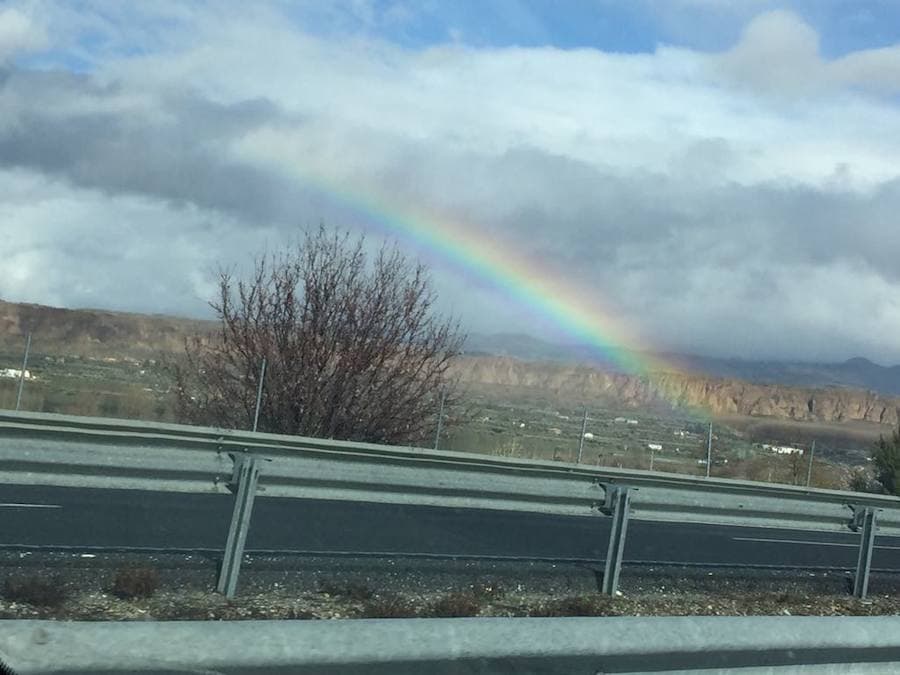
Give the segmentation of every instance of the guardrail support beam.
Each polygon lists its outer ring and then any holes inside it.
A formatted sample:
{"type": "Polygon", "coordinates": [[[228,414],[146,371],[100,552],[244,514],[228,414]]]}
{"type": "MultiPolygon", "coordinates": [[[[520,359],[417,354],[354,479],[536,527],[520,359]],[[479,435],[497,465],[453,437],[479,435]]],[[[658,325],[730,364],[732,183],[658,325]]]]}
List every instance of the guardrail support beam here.
{"type": "Polygon", "coordinates": [[[230,599],[235,595],[240,567],[242,561],[259,475],[259,460],[252,455],[234,455],[235,468],[232,488],[235,492],[235,501],[223,559],[216,590],[230,599]]]}
{"type": "Polygon", "coordinates": [[[853,594],[857,599],[865,599],[867,594],[870,571],[874,545],[876,525],[876,509],[867,507],[860,512],[861,530],[861,536],[857,567],[854,579],[853,594]]]}
{"type": "Polygon", "coordinates": [[[609,596],[615,596],[617,592],[621,566],[625,543],[630,505],[630,493],[627,487],[608,487],[608,493],[607,506],[612,517],[612,521],[602,586],[602,593],[609,596]]]}

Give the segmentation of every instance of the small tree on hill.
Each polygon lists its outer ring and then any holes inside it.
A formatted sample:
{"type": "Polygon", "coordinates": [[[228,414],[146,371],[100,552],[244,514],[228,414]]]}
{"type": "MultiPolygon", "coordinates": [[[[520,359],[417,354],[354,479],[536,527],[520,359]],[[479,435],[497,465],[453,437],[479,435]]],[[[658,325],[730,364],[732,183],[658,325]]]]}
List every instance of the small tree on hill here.
{"type": "Polygon", "coordinates": [[[349,440],[392,443],[420,442],[434,434],[440,392],[452,403],[456,382],[449,369],[464,340],[455,321],[437,316],[434,311],[435,296],[426,267],[405,257],[396,247],[385,246],[372,258],[365,253],[364,241],[318,228],[297,247],[282,254],[256,258],[252,277],[237,281],[230,272],[220,273],[216,300],[211,303],[220,324],[213,337],[187,341],[183,360],[174,367],[179,418],[187,422],[233,428],[252,427],[261,362],[267,360],[258,428],[262,431],[349,440]]]}
{"type": "Polygon", "coordinates": [[[888,440],[882,435],[876,444],[872,454],[872,458],[875,469],[875,477],[887,494],[900,495],[898,481],[898,469],[900,469],[900,427],[896,430],[888,440]]]}

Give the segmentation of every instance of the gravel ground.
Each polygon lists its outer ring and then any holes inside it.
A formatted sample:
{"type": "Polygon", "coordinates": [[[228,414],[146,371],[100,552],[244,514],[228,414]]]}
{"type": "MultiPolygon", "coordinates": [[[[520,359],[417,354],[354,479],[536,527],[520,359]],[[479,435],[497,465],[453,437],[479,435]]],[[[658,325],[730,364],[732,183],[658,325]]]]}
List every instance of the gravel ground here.
{"type": "Polygon", "coordinates": [[[846,595],[810,595],[788,592],[763,592],[753,595],[682,593],[648,593],[607,598],[596,593],[564,596],[511,592],[482,593],[468,589],[450,594],[375,594],[364,600],[352,593],[312,593],[294,594],[275,591],[263,594],[244,595],[230,601],[212,592],[193,591],[187,592],[158,591],[152,598],[120,599],[108,593],[92,592],[74,594],[58,607],[37,606],[24,602],[0,601],[0,618],[66,619],[73,620],[208,620],[386,618],[453,616],[664,616],[697,615],[725,616],[776,615],[842,616],[849,615],[887,615],[900,613],[900,599],[880,596],[861,603],[846,595]]]}
{"type": "Polygon", "coordinates": [[[880,615],[900,613],[900,575],[872,573],[869,601],[859,602],[848,594],[851,578],[845,571],[790,571],[624,566],[620,596],[608,599],[597,592],[601,570],[593,565],[565,563],[377,558],[253,556],[242,567],[239,596],[230,602],[214,592],[217,565],[213,556],[110,554],[87,556],[66,553],[0,553],[0,618],[37,618],[101,620],[257,619],[261,618],[320,619],[421,616],[561,616],[742,615],[880,615]],[[150,569],[156,588],[150,597],[118,597],[113,591],[121,570],[150,569]],[[24,582],[40,578],[38,593],[24,582]]]}

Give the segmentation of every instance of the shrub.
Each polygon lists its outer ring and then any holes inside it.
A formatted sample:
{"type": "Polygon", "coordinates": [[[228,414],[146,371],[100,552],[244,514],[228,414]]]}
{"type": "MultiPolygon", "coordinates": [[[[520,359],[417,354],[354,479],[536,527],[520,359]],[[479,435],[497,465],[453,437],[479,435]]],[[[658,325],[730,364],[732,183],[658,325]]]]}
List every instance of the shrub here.
{"type": "Polygon", "coordinates": [[[57,607],[65,602],[68,595],[64,585],[58,577],[43,578],[37,576],[19,577],[20,578],[9,577],[5,580],[4,589],[4,598],[16,602],[24,602],[35,606],[50,607],[57,607]]]}
{"type": "Polygon", "coordinates": [[[873,492],[877,493],[882,491],[881,488],[864,469],[857,468],[852,473],[849,479],[849,490],[857,492],[873,492]]]}
{"type": "Polygon", "coordinates": [[[144,567],[121,568],[117,573],[113,583],[112,592],[115,596],[125,599],[152,597],[159,585],[159,575],[155,569],[144,567]]]}
{"type": "Polygon", "coordinates": [[[875,466],[875,474],[877,480],[888,494],[896,495],[900,494],[897,473],[900,468],[900,427],[887,439],[880,437],[873,450],[872,459],[875,466]]]}
{"type": "Polygon", "coordinates": [[[593,616],[606,616],[616,614],[612,610],[612,599],[601,595],[570,596],[560,599],[535,608],[530,612],[530,616],[541,617],[593,616]]]}
{"type": "Polygon", "coordinates": [[[325,581],[319,583],[319,591],[334,597],[341,597],[356,601],[363,601],[372,599],[374,595],[373,591],[363,583],[353,581],[342,583],[331,581],[325,581]]]}
{"type": "Polygon", "coordinates": [[[437,601],[429,607],[428,615],[435,617],[467,617],[476,616],[480,610],[480,604],[472,593],[451,593],[437,601]]]}
{"type": "Polygon", "coordinates": [[[384,596],[376,596],[366,602],[361,613],[362,618],[415,618],[419,616],[419,611],[412,601],[402,597],[391,595],[384,596]]]}

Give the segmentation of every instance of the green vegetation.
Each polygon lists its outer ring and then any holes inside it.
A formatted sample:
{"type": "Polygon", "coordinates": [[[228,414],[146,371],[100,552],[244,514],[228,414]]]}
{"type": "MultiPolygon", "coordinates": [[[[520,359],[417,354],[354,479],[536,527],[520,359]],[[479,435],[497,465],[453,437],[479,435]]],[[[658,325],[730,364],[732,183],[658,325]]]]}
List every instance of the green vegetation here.
{"type": "Polygon", "coordinates": [[[872,459],[875,466],[875,477],[887,494],[900,495],[898,481],[898,468],[900,468],[900,427],[892,433],[891,438],[880,437],[873,450],[872,459]]]}

